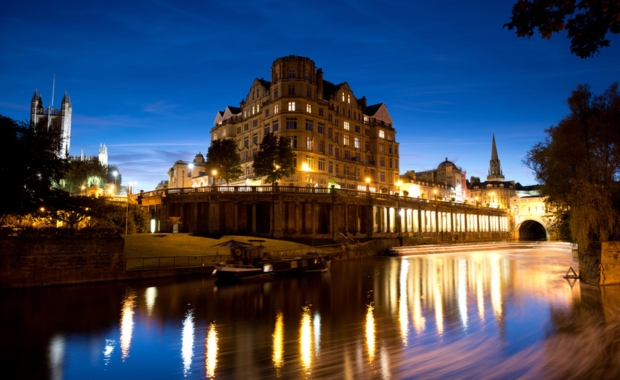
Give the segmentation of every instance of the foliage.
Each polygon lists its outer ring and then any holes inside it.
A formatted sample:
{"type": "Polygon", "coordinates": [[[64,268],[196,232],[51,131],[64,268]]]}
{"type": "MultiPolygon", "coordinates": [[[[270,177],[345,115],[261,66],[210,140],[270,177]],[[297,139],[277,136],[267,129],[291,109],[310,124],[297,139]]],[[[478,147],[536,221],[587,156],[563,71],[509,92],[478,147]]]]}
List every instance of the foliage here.
{"type": "Polygon", "coordinates": [[[610,46],[610,41],[605,38],[607,32],[615,34],[620,33],[620,2],[612,0],[519,0],[513,7],[511,21],[503,25],[510,30],[515,29],[518,37],[532,37],[536,28],[543,38],[550,39],[553,33],[557,33],[565,29],[571,42],[571,52],[581,58],[588,58],[599,52],[600,48],[610,46]]]}
{"type": "Polygon", "coordinates": [[[70,160],[67,164],[66,171],[63,179],[64,183],[63,189],[73,194],[81,194],[82,192],[81,186],[86,186],[86,188],[93,186],[104,188],[106,183],[109,183],[109,178],[114,178],[110,174],[109,168],[105,165],[101,164],[98,160],[87,160],[83,161],[77,160],[70,160]]]}
{"type": "Polygon", "coordinates": [[[240,156],[237,152],[237,147],[234,139],[220,139],[212,141],[207,153],[207,167],[209,171],[216,170],[217,172],[214,178],[221,178],[228,184],[232,181],[238,179],[242,173],[240,156]]]}
{"type": "Polygon", "coordinates": [[[0,177],[2,181],[0,188],[0,224],[8,215],[26,215],[35,211],[44,200],[51,195],[53,185],[60,183],[65,166],[65,161],[57,156],[54,149],[54,139],[53,134],[44,130],[36,131],[23,122],[19,122],[0,115],[0,177]]]}
{"type": "Polygon", "coordinates": [[[295,168],[294,164],[295,156],[288,138],[281,136],[278,138],[273,132],[264,136],[263,140],[260,145],[260,149],[255,158],[253,164],[253,170],[256,175],[261,177],[266,176],[265,183],[273,183],[283,178],[291,176],[295,173],[295,168]]]}
{"type": "Polygon", "coordinates": [[[114,211],[114,205],[106,199],[102,197],[98,198],[94,197],[80,196],[75,196],[61,190],[54,190],[53,196],[49,197],[39,210],[39,214],[52,221],[60,221],[70,229],[74,230],[79,226],[88,226],[93,227],[97,225],[97,221],[101,219],[105,219],[106,216],[114,211]]]}
{"type": "Polygon", "coordinates": [[[545,131],[547,135],[545,141],[535,145],[528,153],[524,163],[533,170],[538,182],[542,184],[541,190],[547,197],[547,209],[555,213],[557,219],[569,223],[571,238],[586,250],[590,241],[605,241],[620,237],[620,95],[618,91],[618,83],[614,83],[602,95],[594,96],[588,85],[580,85],[571,93],[568,103],[571,113],[560,121],[557,126],[552,126],[545,131]]]}

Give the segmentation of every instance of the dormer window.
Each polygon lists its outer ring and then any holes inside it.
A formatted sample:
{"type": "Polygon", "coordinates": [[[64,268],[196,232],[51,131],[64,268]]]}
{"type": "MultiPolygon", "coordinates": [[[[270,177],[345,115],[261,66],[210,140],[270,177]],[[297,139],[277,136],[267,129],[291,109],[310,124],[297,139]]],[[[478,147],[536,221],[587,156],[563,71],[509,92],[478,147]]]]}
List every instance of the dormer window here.
{"type": "Polygon", "coordinates": [[[288,78],[291,79],[295,79],[296,77],[296,71],[294,69],[290,69],[288,73],[288,78]]]}
{"type": "Polygon", "coordinates": [[[342,96],[342,102],[346,101],[345,100],[345,94],[343,91],[342,96]]]}

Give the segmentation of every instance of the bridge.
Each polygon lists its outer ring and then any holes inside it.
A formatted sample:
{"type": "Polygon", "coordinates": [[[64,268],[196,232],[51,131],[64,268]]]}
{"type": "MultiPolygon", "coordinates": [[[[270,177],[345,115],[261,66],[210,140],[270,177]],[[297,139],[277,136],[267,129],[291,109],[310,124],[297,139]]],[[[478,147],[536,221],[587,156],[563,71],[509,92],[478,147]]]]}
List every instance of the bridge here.
{"type": "Polygon", "coordinates": [[[180,221],[176,229],[180,232],[210,234],[244,234],[276,238],[301,238],[338,240],[345,236],[351,239],[367,239],[390,238],[427,240],[424,242],[454,242],[496,240],[510,239],[510,232],[514,227],[507,210],[410,197],[394,194],[379,193],[331,188],[282,186],[212,186],[189,188],[172,188],[141,193],[137,198],[140,205],[148,209],[154,227],[152,232],[173,232],[173,222],[180,221]]]}

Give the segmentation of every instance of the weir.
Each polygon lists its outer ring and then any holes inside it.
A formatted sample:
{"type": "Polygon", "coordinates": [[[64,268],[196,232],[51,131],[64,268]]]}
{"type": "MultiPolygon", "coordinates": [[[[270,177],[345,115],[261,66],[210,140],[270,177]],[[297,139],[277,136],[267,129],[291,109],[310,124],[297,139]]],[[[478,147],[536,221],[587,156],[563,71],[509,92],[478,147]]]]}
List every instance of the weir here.
{"type": "Polygon", "coordinates": [[[338,240],[345,236],[350,239],[375,239],[398,238],[401,242],[406,238],[408,244],[438,242],[498,241],[510,238],[510,232],[514,227],[507,210],[459,203],[408,197],[404,195],[339,189],[335,188],[276,186],[212,186],[188,188],[174,188],[140,193],[136,198],[139,204],[149,210],[153,232],[180,232],[204,234],[244,234],[277,238],[301,239],[305,238],[338,240]],[[172,224],[178,222],[176,229],[172,224]]]}

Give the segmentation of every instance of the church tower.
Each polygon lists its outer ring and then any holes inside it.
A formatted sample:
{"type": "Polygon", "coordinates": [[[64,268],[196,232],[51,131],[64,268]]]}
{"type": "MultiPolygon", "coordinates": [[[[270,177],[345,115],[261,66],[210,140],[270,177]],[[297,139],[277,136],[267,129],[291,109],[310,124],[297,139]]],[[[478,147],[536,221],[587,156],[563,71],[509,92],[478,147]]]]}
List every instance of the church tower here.
{"type": "Polygon", "coordinates": [[[490,167],[488,172],[487,181],[505,181],[500,165],[500,161],[498,157],[495,139],[493,133],[492,142],[492,153],[490,163],[490,167]]]}
{"type": "Polygon", "coordinates": [[[31,100],[30,127],[39,130],[53,131],[55,137],[56,153],[59,157],[64,158],[70,155],[70,142],[71,128],[72,108],[70,99],[66,93],[65,93],[61,102],[60,110],[54,108],[52,103],[45,109],[42,98],[36,89],[31,100]]]}

